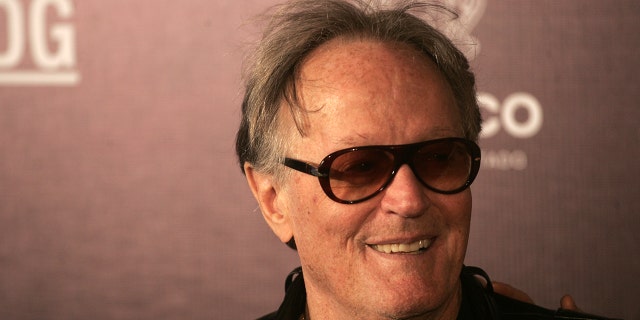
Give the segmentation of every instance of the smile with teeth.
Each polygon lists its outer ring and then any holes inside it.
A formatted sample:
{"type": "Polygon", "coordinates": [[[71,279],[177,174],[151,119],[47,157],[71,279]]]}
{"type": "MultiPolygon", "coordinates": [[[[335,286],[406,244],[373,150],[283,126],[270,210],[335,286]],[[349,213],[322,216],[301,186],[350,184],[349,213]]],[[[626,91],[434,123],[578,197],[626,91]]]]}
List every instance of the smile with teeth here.
{"type": "Polygon", "coordinates": [[[370,247],[379,252],[390,254],[388,253],[396,253],[417,254],[427,249],[431,245],[431,240],[420,240],[415,242],[407,244],[402,243],[398,244],[386,244],[370,245],[370,247]]]}

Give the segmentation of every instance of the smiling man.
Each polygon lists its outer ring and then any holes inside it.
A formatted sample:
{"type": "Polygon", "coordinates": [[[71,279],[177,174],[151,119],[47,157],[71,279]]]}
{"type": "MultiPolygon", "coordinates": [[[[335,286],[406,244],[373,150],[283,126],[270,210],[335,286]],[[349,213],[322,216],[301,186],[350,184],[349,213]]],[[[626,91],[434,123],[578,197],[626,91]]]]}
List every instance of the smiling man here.
{"type": "Polygon", "coordinates": [[[264,319],[490,319],[502,317],[521,320],[524,313],[553,317],[553,312],[495,294],[481,269],[463,267],[469,232],[472,207],[471,185],[480,167],[480,150],[476,144],[481,123],[473,76],[465,58],[448,39],[414,14],[432,11],[447,12],[441,7],[405,1],[378,7],[363,1],[292,1],[276,9],[247,71],[242,123],[237,135],[237,153],[251,189],[267,222],[279,239],[297,249],[302,267],[290,275],[285,300],[277,312],[267,315],[264,319]]]}
{"type": "MultiPolygon", "coordinates": [[[[430,312],[455,318],[461,297],[458,282],[466,247],[471,209],[471,195],[468,187],[451,195],[428,189],[427,185],[449,192],[466,185],[480,156],[471,142],[465,139],[454,97],[445,79],[430,60],[407,44],[374,41],[360,36],[334,38],[309,54],[300,70],[297,88],[305,111],[316,110],[307,114],[302,136],[290,129],[286,157],[314,165],[336,150],[347,150],[335,156],[325,172],[330,196],[326,195],[315,177],[299,172],[290,172],[286,181],[279,183],[253,169],[249,163],[245,167],[251,185],[272,228],[282,240],[295,239],[303,268],[310,310],[323,310],[329,319],[373,319],[377,316],[402,317],[430,312]],[[353,150],[353,146],[385,146],[361,150],[353,150]],[[347,205],[341,201],[358,201],[347,205]]],[[[282,127],[296,128],[289,113],[283,112],[280,119],[282,127]]]]}

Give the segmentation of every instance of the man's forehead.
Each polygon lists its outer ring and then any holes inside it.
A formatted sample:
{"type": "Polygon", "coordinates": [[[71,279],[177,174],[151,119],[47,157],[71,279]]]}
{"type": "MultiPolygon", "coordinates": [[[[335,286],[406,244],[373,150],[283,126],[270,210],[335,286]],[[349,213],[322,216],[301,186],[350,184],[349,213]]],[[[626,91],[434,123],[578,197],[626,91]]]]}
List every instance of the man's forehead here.
{"type": "Polygon", "coordinates": [[[423,118],[442,117],[443,112],[433,112],[435,108],[453,106],[455,99],[449,99],[451,94],[449,87],[436,65],[424,54],[407,45],[360,39],[348,40],[330,41],[314,51],[304,63],[295,85],[298,105],[282,110],[292,126],[297,124],[301,138],[305,140],[321,134],[321,141],[313,141],[337,149],[376,144],[383,145],[418,142],[448,136],[459,136],[458,128],[452,130],[449,119],[440,126],[441,121],[429,121],[429,125],[414,119],[419,112],[423,118]],[[393,135],[397,132],[410,131],[416,136],[408,141],[396,142],[387,134],[381,136],[379,131],[384,127],[393,135]],[[366,118],[366,123],[361,122],[366,118]]]}
{"type": "Polygon", "coordinates": [[[321,75],[338,75],[347,72],[353,75],[364,75],[373,68],[382,65],[391,61],[401,61],[409,68],[418,63],[433,63],[430,57],[409,44],[397,42],[377,40],[365,38],[348,38],[340,37],[329,41],[321,45],[308,54],[302,63],[301,67],[300,80],[311,81],[321,80],[321,75]]]}
{"type": "MultiPolygon", "coordinates": [[[[310,53],[308,57],[304,60],[294,84],[298,106],[303,110],[314,112],[319,111],[327,105],[331,105],[334,99],[341,99],[347,96],[369,95],[384,91],[392,85],[400,86],[417,91],[424,91],[425,87],[417,79],[423,80],[443,77],[441,73],[431,58],[407,44],[392,42],[387,42],[365,39],[334,39],[324,44],[310,53]]],[[[443,89],[440,87],[434,90],[443,89]]]]}

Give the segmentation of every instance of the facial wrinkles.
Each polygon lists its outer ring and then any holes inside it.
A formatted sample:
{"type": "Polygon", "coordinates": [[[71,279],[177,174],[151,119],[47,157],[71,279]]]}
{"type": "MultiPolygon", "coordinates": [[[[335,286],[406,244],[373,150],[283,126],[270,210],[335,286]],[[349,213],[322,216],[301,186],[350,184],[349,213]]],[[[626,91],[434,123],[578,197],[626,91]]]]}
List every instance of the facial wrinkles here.
{"type": "MultiPolygon", "coordinates": [[[[431,73],[439,71],[432,62],[427,62],[429,58],[403,45],[371,42],[352,46],[336,55],[335,59],[324,59],[321,64],[316,63],[316,57],[331,49],[329,45],[322,46],[307,59],[307,65],[313,64],[313,68],[304,68],[299,81],[299,89],[303,97],[308,116],[317,118],[315,122],[323,124],[321,128],[331,132],[344,132],[344,136],[322,136],[317,127],[308,128],[306,138],[322,138],[321,145],[334,145],[346,147],[363,144],[356,141],[366,141],[372,136],[380,136],[379,132],[383,127],[387,130],[386,135],[390,139],[404,131],[433,131],[432,137],[439,137],[439,131],[462,131],[457,126],[454,130],[447,124],[441,128],[436,127],[428,128],[419,123],[413,123],[414,127],[410,127],[411,123],[406,121],[405,112],[399,112],[398,108],[400,104],[414,104],[406,107],[415,109],[433,103],[438,103],[453,107],[455,101],[437,101],[438,92],[445,90],[451,92],[447,83],[440,78],[436,87],[426,88],[412,82],[413,78],[419,78],[426,68],[431,73]],[[349,102],[359,100],[372,101],[368,108],[371,116],[368,120],[369,126],[377,128],[373,135],[359,126],[345,126],[335,106],[352,108],[360,107],[349,102]],[[396,51],[373,55],[359,54],[372,46],[395,46],[389,49],[396,51]],[[427,101],[407,101],[407,97],[418,96],[424,97],[427,93],[427,101]],[[362,87],[368,88],[364,93],[362,87]],[[398,59],[406,61],[398,63],[398,59]],[[345,132],[350,127],[351,131],[345,132]]],[[[436,118],[434,123],[449,123],[436,118]]],[[[451,94],[445,96],[452,99],[451,94]]]]}
{"type": "Polygon", "coordinates": [[[371,91],[371,98],[379,104],[374,106],[378,116],[374,118],[378,121],[375,127],[379,129],[386,128],[385,134],[391,138],[399,137],[406,137],[416,132],[428,133],[425,137],[411,137],[411,141],[404,142],[413,142],[455,134],[452,128],[451,118],[448,113],[432,113],[428,116],[434,119],[427,125],[414,117],[407,119],[407,113],[415,114],[426,111],[430,106],[443,105],[447,107],[453,105],[450,101],[451,95],[443,95],[442,92],[450,91],[449,86],[440,78],[436,79],[436,84],[428,87],[423,86],[422,81],[417,79],[424,79],[425,75],[440,72],[428,58],[408,47],[397,45],[396,51],[380,58],[379,63],[386,65],[386,68],[367,70],[367,72],[378,75],[378,79],[371,79],[372,85],[375,89],[371,91]],[[421,97],[421,100],[416,100],[416,97],[421,97]]]}
{"type": "MultiPolygon", "coordinates": [[[[361,57],[367,57],[368,60],[355,62],[357,74],[354,83],[350,83],[353,87],[354,95],[346,97],[348,102],[355,101],[357,106],[358,101],[368,101],[370,105],[358,107],[368,108],[369,115],[367,128],[375,128],[375,133],[367,136],[378,136],[383,129],[387,136],[400,132],[399,130],[397,118],[401,116],[398,108],[403,104],[407,104],[405,91],[413,85],[405,78],[407,69],[404,65],[399,65],[397,60],[400,53],[392,53],[387,51],[383,51],[375,55],[358,55],[361,57]]],[[[371,46],[389,46],[389,44],[375,44],[368,44],[371,46]]]]}
{"type": "MultiPolygon", "coordinates": [[[[322,46],[307,59],[307,66],[313,64],[313,68],[304,68],[301,77],[300,85],[305,96],[305,101],[314,103],[305,105],[306,109],[312,111],[307,115],[317,118],[316,123],[322,124],[321,128],[331,132],[340,132],[333,129],[345,129],[339,117],[340,108],[363,108],[356,103],[359,101],[371,101],[371,105],[366,106],[373,116],[374,110],[380,116],[369,119],[370,124],[380,128],[387,126],[394,115],[389,108],[400,95],[397,91],[395,82],[403,81],[397,69],[390,73],[381,74],[379,66],[389,66],[389,56],[359,54],[364,50],[373,45],[381,45],[368,43],[350,47],[335,55],[335,59],[325,59],[320,63],[315,63],[317,58],[330,49],[330,45],[322,46]],[[388,90],[392,90],[392,94],[387,94],[388,90]],[[381,115],[383,109],[385,114],[381,115]]],[[[361,132],[359,126],[355,126],[346,136],[361,136],[365,138],[371,136],[365,132],[361,132]]],[[[325,138],[324,144],[333,142],[325,138]]],[[[333,135],[329,138],[334,140],[339,137],[333,135]]],[[[314,131],[308,133],[314,136],[314,131]]]]}

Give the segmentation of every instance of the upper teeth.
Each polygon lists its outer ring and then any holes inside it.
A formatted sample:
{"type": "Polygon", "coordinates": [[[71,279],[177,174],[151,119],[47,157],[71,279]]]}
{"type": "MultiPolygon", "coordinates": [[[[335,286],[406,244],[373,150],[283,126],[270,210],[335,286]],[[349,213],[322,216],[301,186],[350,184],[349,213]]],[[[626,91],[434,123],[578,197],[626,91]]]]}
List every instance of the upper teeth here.
{"type": "Polygon", "coordinates": [[[428,248],[431,243],[431,240],[420,240],[415,242],[407,244],[386,244],[372,245],[371,247],[376,250],[380,252],[389,253],[417,253],[420,249],[424,249],[428,248]]]}

